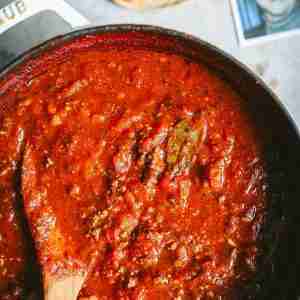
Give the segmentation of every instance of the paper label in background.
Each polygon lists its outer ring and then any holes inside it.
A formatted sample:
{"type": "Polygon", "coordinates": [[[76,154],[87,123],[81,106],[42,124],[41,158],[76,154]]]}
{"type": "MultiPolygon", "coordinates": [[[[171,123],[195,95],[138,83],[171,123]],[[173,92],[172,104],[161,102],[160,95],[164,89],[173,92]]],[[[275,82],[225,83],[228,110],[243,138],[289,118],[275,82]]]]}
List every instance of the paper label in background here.
{"type": "Polygon", "coordinates": [[[49,1],[39,0],[16,0],[12,1],[4,0],[0,0],[0,70],[25,51],[53,37],[70,31],[75,28],[85,26],[91,23],[81,14],[66,2],[62,0],[53,0],[49,1]]]}

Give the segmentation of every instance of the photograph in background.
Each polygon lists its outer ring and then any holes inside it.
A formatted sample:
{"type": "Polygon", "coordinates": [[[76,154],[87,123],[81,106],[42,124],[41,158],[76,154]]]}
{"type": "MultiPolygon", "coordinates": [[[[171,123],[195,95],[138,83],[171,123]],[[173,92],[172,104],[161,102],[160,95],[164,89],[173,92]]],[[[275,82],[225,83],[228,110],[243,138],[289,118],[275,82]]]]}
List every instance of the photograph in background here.
{"type": "Polygon", "coordinates": [[[261,42],[275,39],[300,33],[300,0],[231,0],[233,15],[235,21],[238,38],[241,46],[245,46],[261,42]]]}

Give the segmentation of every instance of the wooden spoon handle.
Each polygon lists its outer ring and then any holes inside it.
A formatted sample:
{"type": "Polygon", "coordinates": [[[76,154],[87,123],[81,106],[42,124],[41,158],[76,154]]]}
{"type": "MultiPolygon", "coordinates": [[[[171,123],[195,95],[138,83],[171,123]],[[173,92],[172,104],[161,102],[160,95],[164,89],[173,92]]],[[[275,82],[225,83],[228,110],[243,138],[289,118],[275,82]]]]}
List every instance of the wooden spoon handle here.
{"type": "Polygon", "coordinates": [[[63,277],[58,278],[60,277],[55,276],[48,278],[47,283],[45,287],[45,300],[77,300],[78,295],[86,277],[86,275],[85,274],[81,275],[75,274],[77,275],[66,275],[63,277]]]}

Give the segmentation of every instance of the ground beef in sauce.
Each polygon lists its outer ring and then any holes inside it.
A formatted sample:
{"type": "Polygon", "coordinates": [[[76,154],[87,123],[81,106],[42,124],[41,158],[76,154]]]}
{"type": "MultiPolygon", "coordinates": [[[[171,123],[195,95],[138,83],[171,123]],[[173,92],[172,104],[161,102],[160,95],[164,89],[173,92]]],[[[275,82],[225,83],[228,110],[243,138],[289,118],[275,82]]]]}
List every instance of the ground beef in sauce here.
{"type": "Polygon", "coordinates": [[[48,70],[16,90],[5,92],[0,98],[16,98],[14,110],[1,114],[0,147],[0,286],[1,299],[20,299],[23,290],[28,290],[23,278],[27,269],[28,256],[22,231],[16,213],[16,177],[18,172],[23,172],[22,190],[25,210],[35,243],[38,259],[42,269],[55,273],[70,265],[75,269],[79,266],[88,266],[93,256],[95,263],[80,293],[79,299],[99,300],[104,299],[235,299],[235,292],[255,276],[257,258],[260,254],[259,235],[266,204],[266,175],[261,145],[253,122],[243,107],[243,102],[230,86],[203,65],[196,64],[174,54],[155,53],[149,50],[99,50],[90,48],[77,52],[58,65],[49,65],[48,70]]]}

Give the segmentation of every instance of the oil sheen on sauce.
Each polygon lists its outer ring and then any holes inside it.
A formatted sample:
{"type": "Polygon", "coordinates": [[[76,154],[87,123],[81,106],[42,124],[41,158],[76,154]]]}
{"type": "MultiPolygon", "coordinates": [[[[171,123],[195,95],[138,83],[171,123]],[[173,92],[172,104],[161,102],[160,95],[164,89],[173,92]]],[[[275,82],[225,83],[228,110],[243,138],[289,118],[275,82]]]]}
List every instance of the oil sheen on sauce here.
{"type": "Polygon", "coordinates": [[[243,286],[255,276],[257,259],[260,254],[259,235],[265,213],[266,199],[266,175],[261,143],[253,121],[243,106],[243,102],[231,87],[203,65],[197,64],[174,54],[135,49],[119,50],[101,50],[92,48],[77,52],[58,64],[49,65],[47,71],[18,87],[1,93],[1,100],[14,99],[14,108],[1,114],[0,141],[0,287],[1,299],[20,299],[29,289],[24,280],[25,274],[30,273],[29,252],[21,219],[27,219],[33,237],[39,265],[50,272],[62,272],[66,265],[87,268],[92,258],[94,263],[78,299],[135,299],[238,299],[243,286]],[[18,178],[23,171],[23,195],[18,178]]]}

